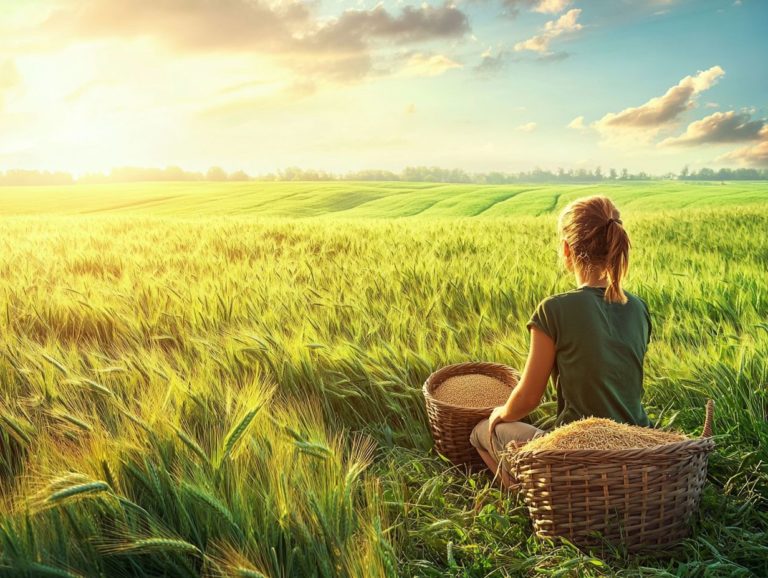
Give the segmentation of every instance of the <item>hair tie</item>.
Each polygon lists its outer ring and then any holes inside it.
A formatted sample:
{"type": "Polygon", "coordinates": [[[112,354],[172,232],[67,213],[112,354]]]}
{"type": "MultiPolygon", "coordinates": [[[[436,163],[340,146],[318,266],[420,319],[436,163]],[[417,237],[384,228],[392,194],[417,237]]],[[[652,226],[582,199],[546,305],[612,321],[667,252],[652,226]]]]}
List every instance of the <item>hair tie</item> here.
{"type": "Polygon", "coordinates": [[[622,219],[613,218],[609,218],[606,223],[606,226],[608,226],[612,223],[614,222],[620,224],[618,225],[622,225],[623,224],[621,220],[622,219]]]}

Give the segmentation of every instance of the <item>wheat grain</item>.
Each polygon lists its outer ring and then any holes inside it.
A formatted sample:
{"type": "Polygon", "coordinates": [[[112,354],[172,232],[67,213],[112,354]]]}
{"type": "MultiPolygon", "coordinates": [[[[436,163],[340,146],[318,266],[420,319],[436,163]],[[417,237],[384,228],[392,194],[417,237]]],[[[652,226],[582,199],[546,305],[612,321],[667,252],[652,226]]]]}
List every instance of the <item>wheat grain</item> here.
{"type": "Polygon", "coordinates": [[[166,538],[148,538],[135,541],[120,548],[120,551],[129,552],[131,551],[148,553],[153,552],[168,552],[173,551],[200,554],[200,550],[194,545],[186,541],[180,539],[166,538]]]}
{"type": "Polygon", "coordinates": [[[95,481],[64,488],[53,493],[46,498],[47,503],[54,504],[75,496],[80,496],[99,493],[111,490],[109,485],[101,481],[95,481]]]}
{"type": "Polygon", "coordinates": [[[263,403],[257,406],[246,413],[241,420],[229,433],[226,438],[223,452],[221,460],[225,460],[232,452],[238,442],[243,436],[251,423],[263,405],[263,403]]]}
{"type": "Polygon", "coordinates": [[[503,405],[508,398],[513,388],[495,378],[481,374],[467,374],[450,377],[436,387],[432,394],[436,399],[457,406],[482,408],[503,405]]]}
{"type": "Polygon", "coordinates": [[[558,428],[547,434],[533,440],[524,446],[526,451],[543,450],[570,450],[587,449],[602,450],[648,448],[686,440],[687,436],[677,433],[618,423],[610,419],[590,417],[570,423],[558,428]]]}
{"type": "Polygon", "coordinates": [[[236,576],[243,578],[266,578],[266,575],[258,571],[242,567],[239,567],[235,569],[236,576]]]}
{"type": "Polygon", "coordinates": [[[188,493],[191,496],[203,503],[226,520],[233,526],[237,526],[233,516],[229,509],[217,498],[208,491],[202,488],[198,487],[183,481],[182,486],[188,493]]]}

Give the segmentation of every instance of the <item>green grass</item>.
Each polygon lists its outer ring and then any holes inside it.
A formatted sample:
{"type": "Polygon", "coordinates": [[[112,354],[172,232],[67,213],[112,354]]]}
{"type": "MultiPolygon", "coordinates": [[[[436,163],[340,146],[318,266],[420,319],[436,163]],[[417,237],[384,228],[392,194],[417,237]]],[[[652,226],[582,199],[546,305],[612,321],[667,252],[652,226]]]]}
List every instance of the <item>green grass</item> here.
{"type": "Polygon", "coordinates": [[[608,195],[624,208],[634,212],[763,204],[768,202],[768,184],[764,182],[701,182],[649,181],[624,183],[487,185],[385,182],[345,182],[147,183],[50,187],[0,187],[0,214],[38,214],[43,213],[76,214],[107,213],[135,213],[166,216],[253,215],[276,217],[309,217],[324,216],[354,218],[493,216],[539,215],[556,211],[576,197],[600,193],[608,195]]]}
{"type": "MultiPolygon", "coordinates": [[[[476,197],[442,185],[414,185],[420,190],[393,197],[385,192],[402,184],[373,185],[394,216],[416,213],[406,196],[434,195],[448,214],[489,214],[517,198],[527,214],[481,219],[438,218],[347,220],[271,218],[255,183],[220,188],[171,185],[182,198],[154,205],[170,214],[153,215],[146,204],[142,214],[100,214],[118,198],[131,200],[130,188],[72,188],[78,199],[36,189],[29,197],[4,189],[3,211],[99,212],[86,215],[24,215],[4,217],[0,231],[0,576],[267,576],[271,577],[402,576],[768,576],[768,293],[766,289],[768,206],[760,203],[653,212],[636,185],[604,189],[620,201],[634,246],[628,288],[649,302],[655,332],[646,363],[646,405],[654,418],[695,436],[702,428],[704,400],[715,398],[717,448],[712,457],[704,499],[691,539],[659,557],[633,557],[618,551],[581,552],[567,545],[536,541],[520,499],[497,490],[485,475],[466,476],[433,452],[419,387],[432,370],[451,362],[484,359],[521,367],[527,350],[525,322],[539,299],[572,283],[557,265],[554,205],[583,188],[523,192],[488,208],[476,197]]],[[[284,196],[291,186],[301,200],[281,201],[281,211],[313,215],[327,202],[344,203],[339,183],[330,183],[314,198],[311,185],[274,184],[272,193],[284,196]]],[[[742,183],[744,198],[765,195],[761,186],[742,183]]],[[[356,206],[383,217],[382,200],[356,206]]],[[[164,186],[148,186],[134,198],[146,201],[164,186]]],[[[669,190],[656,196],[679,200],[669,190]]],[[[551,404],[536,417],[549,418],[551,404]]]]}

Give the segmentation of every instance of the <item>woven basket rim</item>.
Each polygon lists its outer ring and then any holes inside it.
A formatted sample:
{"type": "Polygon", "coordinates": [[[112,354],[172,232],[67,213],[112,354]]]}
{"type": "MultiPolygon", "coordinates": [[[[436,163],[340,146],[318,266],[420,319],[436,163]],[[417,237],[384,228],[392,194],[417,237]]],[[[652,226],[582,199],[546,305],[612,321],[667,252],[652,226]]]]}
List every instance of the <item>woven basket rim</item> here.
{"type": "MultiPolygon", "coordinates": [[[[513,368],[504,364],[493,362],[462,362],[441,367],[430,374],[423,384],[422,390],[425,397],[429,402],[448,409],[481,412],[489,412],[498,406],[473,407],[456,405],[438,399],[432,395],[432,389],[443,383],[444,379],[436,383],[431,383],[434,376],[440,373],[461,368],[463,366],[476,369],[483,366],[508,372],[519,381],[520,377],[520,372],[513,368]]],[[[458,373],[448,377],[456,377],[460,375],[472,375],[476,374],[487,375],[477,371],[469,371],[466,373],[458,373]]],[[[514,386],[510,386],[510,393],[514,388],[514,386]]]]}

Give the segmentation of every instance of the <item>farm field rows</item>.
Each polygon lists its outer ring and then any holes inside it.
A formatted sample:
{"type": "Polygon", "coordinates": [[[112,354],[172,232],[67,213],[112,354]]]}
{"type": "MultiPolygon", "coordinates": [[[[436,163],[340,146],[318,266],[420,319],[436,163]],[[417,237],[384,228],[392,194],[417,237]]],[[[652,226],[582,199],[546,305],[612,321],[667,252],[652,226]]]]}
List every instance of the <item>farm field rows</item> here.
{"type": "MultiPolygon", "coordinates": [[[[0,576],[340,577],[449,576],[768,576],[768,234],[768,186],[756,183],[696,185],[659,183],[595,186],[488,187],[423,184],[364,184],[348,198],[350,183],[253,183],[224,185],[179,183],[50,189],[0,189],[0,397],[0,576]],[[526,321],[540,298],[571,287],[556,258],[556,210],[569,198],[598,192],[615,198],[634,245],[627,289],[647,300],[653,317],[653,338],[646,363],[646,405],[655,420],[695,436],[701,431],[705,399],[715,398],[717,448],[710,461],[709,481],[692,538],[663,556],[634,556],[608,549],[591,552],[535,540],[520,498],[497,489],[486,475],[467,476],[433,453],[420,387],[431,371],[448,363],[486,359],[521,368],[527,351],[526,321]],[[479,213],[488,219],[456,219],[479,213]],[[327,220],[329,212],[350,220],[327,220]]],[[[553,419],[552,391],[534,417],[541,425],[553,419]]]]}
{"type": "Polygon", "coordinates": [[[273,182],[213,183],[209,182],[147,183],[34,187],[5,187],[0,190],[0,214],[31,214],[50,213],[67,214],[136,213],[167,216],[254,215],[277,217],[315,217],[376,218],[408,217],[431,218],[469,216],[492,217],[547,214],[556,211],[575,198],[600,192],[609,196],[626,209],[634,212],[763,204],[768,202],[768,184],[757,182],[694,182],[658,181],[569,184],[535,184],[491,185],[389,182],[273,182]]]}

